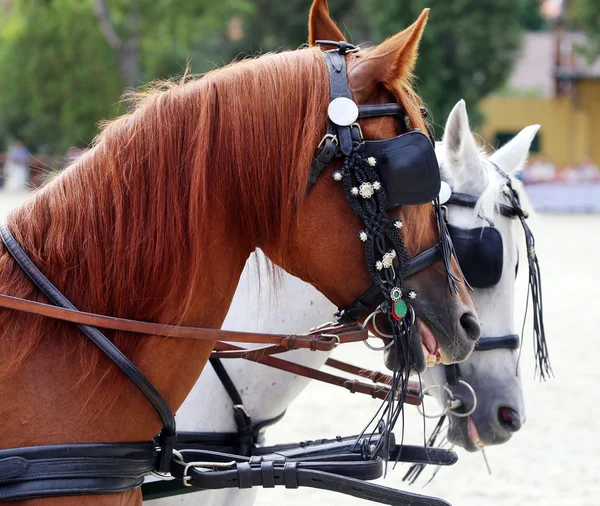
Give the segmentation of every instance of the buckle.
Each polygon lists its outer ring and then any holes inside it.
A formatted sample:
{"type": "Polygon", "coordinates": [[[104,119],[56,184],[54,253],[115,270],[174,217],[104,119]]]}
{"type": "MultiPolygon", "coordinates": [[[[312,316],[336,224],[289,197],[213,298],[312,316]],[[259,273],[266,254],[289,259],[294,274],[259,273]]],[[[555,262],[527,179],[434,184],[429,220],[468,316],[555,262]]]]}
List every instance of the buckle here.
{"type": "Polygon", "coordinates": [[[249,419],[251,418],[250,414],[243,404],[235,404],[234,406],[233,404],[233,409],[241,412],[249,419]]]}
{"type": "Polygon", "coordinates": [[[344,55],[350,52],[354,52],[359,51],[360,48],[354,45],[344,41],[320,40],[316,40],[314,44],[321,45],[333,46],[338,48],[338,54],[344,55]]]}
{"type": "Polygon", "coordinates": [[[321,140],[317,148],[318,149],[322,148],[328,139],[332,140],[335,144],[338,147],[339,143],[336,135],[330,134],[325,134],[321,140]]]}
{"type": "Polygon", "coordinates": [[[334,334],[327,334],[325,333],[320,335],[321,338],[329,338],[334,340],[334,347],[338,347],[341,343],[340,338],[338,335],[334,334]]]}
{"type": "Polygon", "coordinates": [[[364,140],[364,136],[362,130],[362,129],[359,123],[356,122],[352,124],[350,128],[355,128],[358,130],[359,138],[358,142],[362,143],[364,140]]]}
{"type": "MultiPolygon", "coordinates": [[[[177,479],[169,473],[161,473],[157,471],[152,471],[150,474],[154,477],[162,481],[171,481],[177,479]]],[[[184,462],[184,459],[182,455],[179,451],[174,449],[172,453],[177,457],[178,457],[180,461],[184,462]]],[[[157,448],[156,449],[157,453],[160,453],[162,449],[159,447],[157,448]]]]}
{"type": "Polygon", "coordinates": [[[233,460],[228,462],[204,462],[206,461],[192,462],[188,463],[184,469],[182,478],[184,486],[189,487],[194,486],[189,483],[192,479],[188,474],[190,468],[199,468],[206,469],[214,471],[227,469],[236,467],[237,463],[233,460]]]}

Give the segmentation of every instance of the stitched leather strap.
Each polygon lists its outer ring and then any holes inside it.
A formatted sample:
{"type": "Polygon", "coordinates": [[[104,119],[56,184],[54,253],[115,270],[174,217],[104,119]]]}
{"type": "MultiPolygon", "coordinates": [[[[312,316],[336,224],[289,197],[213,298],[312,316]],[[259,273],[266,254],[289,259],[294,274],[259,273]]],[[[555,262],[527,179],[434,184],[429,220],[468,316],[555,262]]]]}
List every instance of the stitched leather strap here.
{"type": "Polygon", "coordinates": [[[26,499],[55,496],[115,492],[130,490],[140,486],[145,476],[156,469],[159,455],[152,443],[120,443],[118,444],[80,444],[52,445],[4,450],[0,450],[0,501],[26,499]]]}
{"type": "MultiPolygon", "coordinates": [[[[130,360],[103,334],[94,327],[99,325],[82,320],[74,321],[80,329],[136,386],[144,395],[152,405],[162,420],[163,428],[160,435],[162,450],[159,469],[164,472],[168,472],[175,436],[176,426],[174,416],[165,400],[152,384],[130,360]]],[[[57,307],[2,295],[0,305],[8,308],[31,312],[37,307],[60,313],[67,312],[72,315],[78,315],[77,308],[50,282],[31,260],[18,243],[6,225],[1,225],[0,234],[3,242],[8,251],[29,278],[57,307]]]]}
{"type": "MultiPolygon", "coordinates": [[[[368,395],[374,398],[385,399],[390,391],[388,386],[371,385],[332,374],[316,369],[268,355],[255,354],[257,355],[248,355],[243,358],[294,374],[345,388],[352,393],[359,393],[368,395]]],[[[418,405],[421,403],[421,399],[420,388],[413,388],[417,385],[410,385],[405,402],[409,404],[418,405]]],[[[221,350],[239,350],[240,348],[231,344],[222,342],[217,342],[214,349],[221,350]]]]}
{"type": "MultiPolygon", "coordinates": [[[[347,77],[346,67],[345,52],[336,50],[332,50],[324,53],[325,60],[328,67],[330,82],[330,100],[332,101],[337,98],[346,98],[353,100],[347,77]]],[[[333,129],[337,136],[340,150],[344,155],[348,156],[352,149],[352,140],[351,127],[347,126],[332,125],[331,121],[328,121],[328,128],[333,129]]]]}
{"type": "MultiPolygon", "coordinates": [[[[392,385],[392,376],[379,372],[362,368],[354,365],[330,358],[324,364],[330,367],[335,368],[360,377],[371,380],[375,383],[379,383],[387,385],[392,385]]],[[[420,392],[421,388],[418,382],[410,381],[407,387],[414,392],[420,392]]]]}
{"type": "Polygon", "coordinates": [[[382,104],[371,104],[363,105],[359,106],[359,119],[364,119],[376,117],[386,116],[397,115],[402,118],[405,114],[405,113],[401,105],[397,103],[386,103],[382,104]]]}
{"type": "Polygon", "coordinates": [[[316,182],[320,174],[325,170],[329,163],[333,158],[338,144],[337,137],[333,136],[333,134],[329,134],[324,137],[322,142],[313,158],[309,173],[306,192],[307,193],[316,182]]]}
{"type": "Polygon", "coordinates": [[[337,337],[332,337],[329,329],[313,334],[301,335],[263,334],[247,332],[241,332],[161,324],[118,318],[51,306],[46,304],[0,294],[0,307],[7,308],[78,324],[148,335],[202,340],[207,341],[225,340],[229,341],[261,344],[268,343],[277,345],[277,349],[283,351],[304,348],[312,348],[319,351],[329,351],[335,348],[337,344],[360,341],[367,339],[367,331],[361,327],[356,326],[345,332],[340,332],[337,337]]]}
{"type": "Polygon", "coordinates": [[[351,454],[335,456],[340,460],[314,460],[299,462],[272,456],[259,459],[238,459],[234,456],[212,452],[196,451],[192,452],[182,451],[185,462],[175,460],[173,464],[173,474],[191,485],[202,489],[239,488],[284,486],[288,488],[309,487],[333,491],[383,504],[421,506],[450,506],[447,502],[439,499],[397,490],[363,481],[376,479],[383,474],[383,462],[380,458],[365,461],[356,455],[351,454]],[[215,462],[214,467],[207,463],[197,467],[187,466],[186,461],[215,462]]]}

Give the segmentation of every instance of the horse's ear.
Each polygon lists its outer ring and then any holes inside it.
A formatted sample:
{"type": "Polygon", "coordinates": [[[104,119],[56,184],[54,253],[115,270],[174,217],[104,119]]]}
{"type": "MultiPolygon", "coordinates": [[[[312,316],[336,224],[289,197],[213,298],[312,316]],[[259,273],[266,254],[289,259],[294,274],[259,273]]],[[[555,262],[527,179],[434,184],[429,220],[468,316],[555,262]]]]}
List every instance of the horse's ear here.
{"type": "Polygon", "coordinates": [[[345,41],[346,39],[330,16],[328,7],[327,0],[314,0],[310,10],[309,19],[309,44],[312,46],[318,40],[345,41]]]}
{"type": "Polygon", "coordinates": [[[465,101],[461,99],[453,108],[447,120],[442,143],[441,144],[442,154],[441,158],[442,164],[443,177],[455,191],[469,192],[478,195],[485,190],[488,183],[487,177],[481,167],[481,152],[470,129],[468,116],[465,101]]]}
{"type": "Polygon", "coordinates": [[[474,162],[478,164],[480,157],[480,151],[470,129],[468,116],[465,101],[461,99],[454,107],[450,113],[447,120],[443,137],[444,159],[449,167],[461,168],[473,164],[468,162],[474,162]]]}
{"type": "Polygon", "coordinates": [[[417,20],[410,26],[403,31],[393,36],[374,48],[365,60],[372,69],[368,72],[372,77],[377,76],[379,81],[385,84],[391,84],[400,80],[405,80],[410,77],[417,61],[419,44],[429,15],[429,8],[423,10],[417,20]]]}
{"type": "Polygon", "coordinates": [[[509,174],[513,174],[522,168],[527,159],[532,142],[538,131],[541,125],[535,124],[527,127],[520,131],[516,136],[490,156],[490,160],[505,172],[509,174]]]}

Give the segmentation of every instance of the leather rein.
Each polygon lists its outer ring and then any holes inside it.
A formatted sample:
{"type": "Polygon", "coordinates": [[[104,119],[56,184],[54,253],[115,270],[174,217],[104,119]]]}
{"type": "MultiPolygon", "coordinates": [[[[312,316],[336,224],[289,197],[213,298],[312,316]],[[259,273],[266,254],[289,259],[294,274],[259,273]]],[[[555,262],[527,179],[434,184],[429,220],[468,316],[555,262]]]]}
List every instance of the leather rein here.
{"type": "MultiPolygon", "coordinates": [[[[234,331],[170,325],[140,321],[96,314],[0,294],[0,307],[51,318],[62,321],[88,326],[147,335],[198,340],[215,342],[214,350],[210,358],[242,358],[312,379],[342,387],[353,393],[365,394],[374,398],[383,399],[387,397],[392,380],[391,376],[363,369],[330,359],[328,365],[334,363],[342,366],[337,368],[374,381],[372,385],[338,376],[292,362],[269,356],[275,354],[298,349],[309,349],[313,351],[330,351],[341,344],[364,341],[368,338],[368,330],[359,325],[324,324],[307,334],[272,334],[234,331]],[[268,344],[262,347],[247,349],[227,343],[239,343],[268,344]]],[[[9,251],[15,254],[15,259],[26,268],[25,273],[38,271],[31,261],[21,254],[22,250],[7,227],[3,225],[0,230],[5,245],[11,244],[9,251]]],[[[420,387],[416,384],[410,384],[406,402],[415,405],[421,403],[420,387]]]]}

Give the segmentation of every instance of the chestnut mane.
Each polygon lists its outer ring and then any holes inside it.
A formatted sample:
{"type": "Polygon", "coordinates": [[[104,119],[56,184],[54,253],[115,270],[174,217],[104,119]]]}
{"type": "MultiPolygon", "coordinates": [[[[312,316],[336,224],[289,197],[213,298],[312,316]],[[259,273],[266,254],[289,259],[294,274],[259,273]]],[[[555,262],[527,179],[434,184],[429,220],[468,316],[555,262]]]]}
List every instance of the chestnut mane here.
{"type": "MultiPolygon", "coordinates": [[[[157,83],[137,95],[132,112],[106,124],[89,151],[9,216],[7,223],[16,238],[43,272],[80,310],[121,317],[177,324],[184,320],[196,293],[204,261],[210,254],[210,239],[216,233],[239,235],[241,243],[240,254],[245,256],[266,237],[278,237],[285,242],[291,235],[295,205],[303,198],[312,155],[325,129],[329,90],[327,72],[320,49],[314,48],[263,56],[216,70],[199,79],[157,83]],[[227,218],[226,230],[214,230],[210,212],[218,207],[227,218]]],[[[73,326],[4,309],[0,313],[0,376],[2,380],[17,369],[34,349],[50,338],[65,348],[65,362],[81,364],[82,380],[96,367],[100,355],[73,326]]],[[[46,301],[2,247],[0,254],[0,293],[46,301]]],[[[133,361],[141,341],[124,332],[107,333],[133,361]]],[[[405,229],[407,243],[411,242],[410,233],[418,234],[419,224],[405,229]]],[[[424,224],[430,210],[423,208],[420,218],[424,224]]],[[[398,96],[398,100],[412,101],[412,97],[398,96]]],[[[410,120],[419,123],[420,115],[410,120]]]]}

